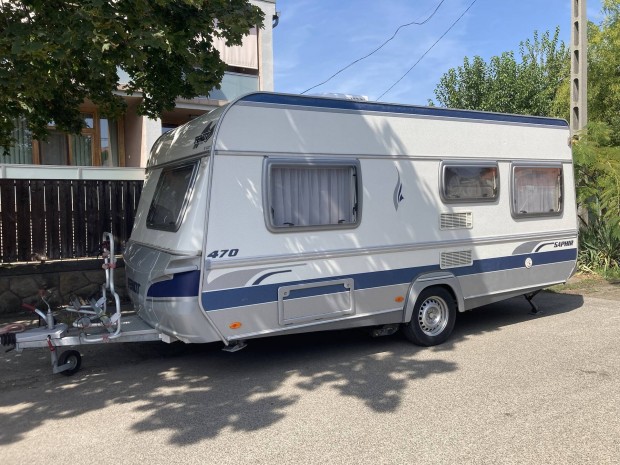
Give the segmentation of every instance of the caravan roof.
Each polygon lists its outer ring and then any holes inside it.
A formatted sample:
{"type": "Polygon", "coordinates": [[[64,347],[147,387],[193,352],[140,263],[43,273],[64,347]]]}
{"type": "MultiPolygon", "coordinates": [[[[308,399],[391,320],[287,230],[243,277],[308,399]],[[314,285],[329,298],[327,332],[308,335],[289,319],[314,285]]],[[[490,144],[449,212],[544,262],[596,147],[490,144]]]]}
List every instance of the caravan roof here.
{"type": "MultiPolygon", "coordinates": [[[[493,138],[493,150],[524,137],[523,131],[511,131],[510,128],[521,127],[561,129],[557,134],[565,140],[568,124],[565,120],[553,118],[365,101],[336,98],[258,92],[248,94],[161,136],[153,146],[149,167],[215,151],[267,151],[275,153],[352,154],[351,137],[358,141],[354,153],[358,155],[425,155],[450,154],[456,138],[476,139],[477,143],[472,145],[471,157],[481,156],[485,151],[483,141],[493,138]],[[442,135],[432,130],[432,121],[450,121],[456,125],[441,127],[442,135]],[[415,127],[401,123],[412,119],[420,121],[415,127]],[[469,123],[466,127],[457,123],[469,123]],[[360,117],[351,119],[352,114],[360,117]],[[328,116],[318,118],[319,114],[328,116]]],[[[553,151],[538,146],[533,135],[530,156],[547,158],[556,148],[558,144],[553,144],[553,151]]]]}

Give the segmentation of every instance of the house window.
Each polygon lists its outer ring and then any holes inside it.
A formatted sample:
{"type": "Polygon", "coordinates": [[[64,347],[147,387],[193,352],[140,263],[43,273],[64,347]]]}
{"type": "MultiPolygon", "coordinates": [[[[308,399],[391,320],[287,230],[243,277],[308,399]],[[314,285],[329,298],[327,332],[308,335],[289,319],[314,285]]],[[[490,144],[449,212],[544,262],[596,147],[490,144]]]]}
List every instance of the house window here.
{"type": "Polygon", "coordinates": [[[455,165],[454,164],[442,164],[442,184],[441,191],[444,202],[479,202],[494,201],[498,198],[499,192],[499,172],[496,164],[463,164],[455,165]]]}
{"type": "Polygon", "coordinates": [[[48,126],[48,136],[46,140],[34,140],[24,120],[17,120],[13,134],[16,141],[13,147],[9,147],[9,156],[0,158],[0,163],[15,164],[30,164],[72,166],[105,166],[112,167],[123,166],[124,162],[122,142],[121,143],[122,128],[117,121],[100,117],[95,111],[81,114],[86,125],[79,135],[72,135],[57,131],[53,121],[48,126]]]}
{"type": "Polygon", "coordinates": [[[266,201],[269,228],[275,232],[285,231],[294,228],[349,228],[357,226],[360,220],[360,211],[358,200],[360,175],[359,162],[332,162],[326,161],[306,162],[293,162],[270,160],[266,166],[268,193],[266,201]]]}
{"type": "Polygon", "coordinates": [[[198,161],[191,164],[164,169],[160,175],[156,189],[146,220],[147,227],[151,229],[157,229],[167,231],[177,231],[180,226],[183,214],[186,207],[197,171],[198,161]]]}
{"type": "Polygon", "coordinates": [[[162,134],[164,134],[174,129],[179,126],[177,124],[167,123],[162,123],[162,134]]]}
{"type": "Polygon", "coordinates": [[[114,167],[119,166],[119,149],[118,126],[117,121],[105,118],[99,119],[100,149],[100,166],[114,167]]]}
{"type": "Polygon", "coordinates": [[[32,133],[27,129],[26,121],[22,118],[15,121],[14,129],[12,134],[15,141],[14,145],[8,148],[8,156],[3,156],[4,151],[3,147],[0,147],[0,163],[8,163],[31,164],[33,163],[33,142],[32,133]]]}
{"type": "Polygon", "coordinates": [[[515,217],[526,216],[537,216],[556,215],[561,213],[562,209],[562,186],[563,182],[561,166],[513,166],[512,210],[515,217]]]}

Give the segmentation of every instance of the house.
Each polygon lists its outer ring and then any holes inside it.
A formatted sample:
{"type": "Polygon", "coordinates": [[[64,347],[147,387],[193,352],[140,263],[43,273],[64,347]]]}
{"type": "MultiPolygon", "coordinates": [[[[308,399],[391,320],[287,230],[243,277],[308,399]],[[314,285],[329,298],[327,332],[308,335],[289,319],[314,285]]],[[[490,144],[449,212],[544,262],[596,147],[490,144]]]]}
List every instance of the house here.
{"type": "MultiPolygon", "coordinates": [[[[127,113],[117,120],[105,118],[91,102],[85,101],[80,107],[86,125],[80,135],[70,135],[51,128],[47,141],[34,140],[23,121],[17,123],[14,132],[17,142],[10,150],[10,157],[0,157],[0,265],[29,262],[20,273],[26,273],[26,268],[34,263],[43,263],[47,273],[55,267],[50,262],[57,259],[63,260],[97,256],[103,231],[111,231],[122,245],[130,233],[151,146],[162,133],[214,109],[243,94],[259,90],[273,91],[273,49],[272,30],[278,21],[275,0],[249,0],[264,11],[264,28],[253,29],[240,46],[226,47],[223,40],[216,41],[216,46],[228,67],[219,90],[215,89],[207,95],[190,100],[178,99],[175,108],[155,120],[137,114],[136,109],[142,97],[122,94],[124,75],[120,75],[119,94],[127,101],[127,113]]],[[[15,277],[17,269],[0,266],[0,276],[15,277]]],[[[12,302],[34,293],[29,290],[13,292],[12,302]]],[[[4,288],[0,286],[0,297],[7,299],[4,288]]],[[[43,284],[47,287],[57,287],[54,283],[43,284]]]]}
{"type": "MultiPolygon", "coordinates": [[[[226,47],[223,40],[217,38],[215,44],[228,67],[219,90],[215,89],[206,96],[189,100],[177,99],[176,108],[163,114],[160,119],[154,120],[137,114],[136,109],[142,97],[123,95],[127,103],[127,113],[117,120],[108,119],[99,114],[98,108],[90,102],[85,102],[80,106],[86,126],[80,135],[69,135],[55,130],[51,125],[48,141],[34,141],[23,122],[15,128],[16,144],[10,150],[9,160],[0,160],[0,179],[20,179],[47,178],[52,172],[42,168],[51,166],[62,167],[54,170],[53,178],[84,179],[142,179],[150,148],[160,135],[167,130],[187,122],[197,116],[216,108],[241,95],[256,90],[273,90],[273,62],[272,19],[276,22],[275,0],[251,0],[252,4],[259,6],[265,14],[264,28],[260,29],[255,28],[245,37],[241,46],[226,47]]],[[[128,76],[120,72],[120,89],[127,82],[128,76]]]]}

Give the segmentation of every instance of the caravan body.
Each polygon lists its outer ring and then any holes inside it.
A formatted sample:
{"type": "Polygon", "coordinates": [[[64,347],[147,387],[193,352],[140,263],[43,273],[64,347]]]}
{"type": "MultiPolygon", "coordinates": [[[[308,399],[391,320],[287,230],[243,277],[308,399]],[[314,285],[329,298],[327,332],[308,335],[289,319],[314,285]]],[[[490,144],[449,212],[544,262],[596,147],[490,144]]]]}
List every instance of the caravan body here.
{"type": "Polygon", "coordinates": [[[364,326],[404,325],[412,341],[427,345],[443,342],[453,327],[455,310],[463,311],[566,281],[574,270],[577,253],[577,226],[572,159],[567,122],[555,119],[254,92],[162,136],[153,148],[133,232],[125,252],[128,289],[140,317],[160,331],[185,342],[237,341],[269,335],[364,326]]]}

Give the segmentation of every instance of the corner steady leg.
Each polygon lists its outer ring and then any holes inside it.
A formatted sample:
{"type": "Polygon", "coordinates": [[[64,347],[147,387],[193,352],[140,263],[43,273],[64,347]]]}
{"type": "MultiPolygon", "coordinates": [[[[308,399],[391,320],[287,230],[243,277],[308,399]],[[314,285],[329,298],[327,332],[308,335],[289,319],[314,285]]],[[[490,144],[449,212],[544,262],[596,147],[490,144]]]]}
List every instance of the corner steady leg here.
{"type": "Polygon", "coordinates": [[[239,340],[240,341],[236,341],[232,344],[226,346],[221,350],[223,351],[231,353],[236,352],[241,350],[247,346],[247,344],[245,341],[239,340]]]}
{"type": "Polygon", "coordinates": [[[532,300],[541,290],[538,290],[532,293],[524,294],[525,299],[527,300],[531,307],[531,311],[528,313],[531,315],[537,316],[543,313],[538,307],[532,300]]]}

